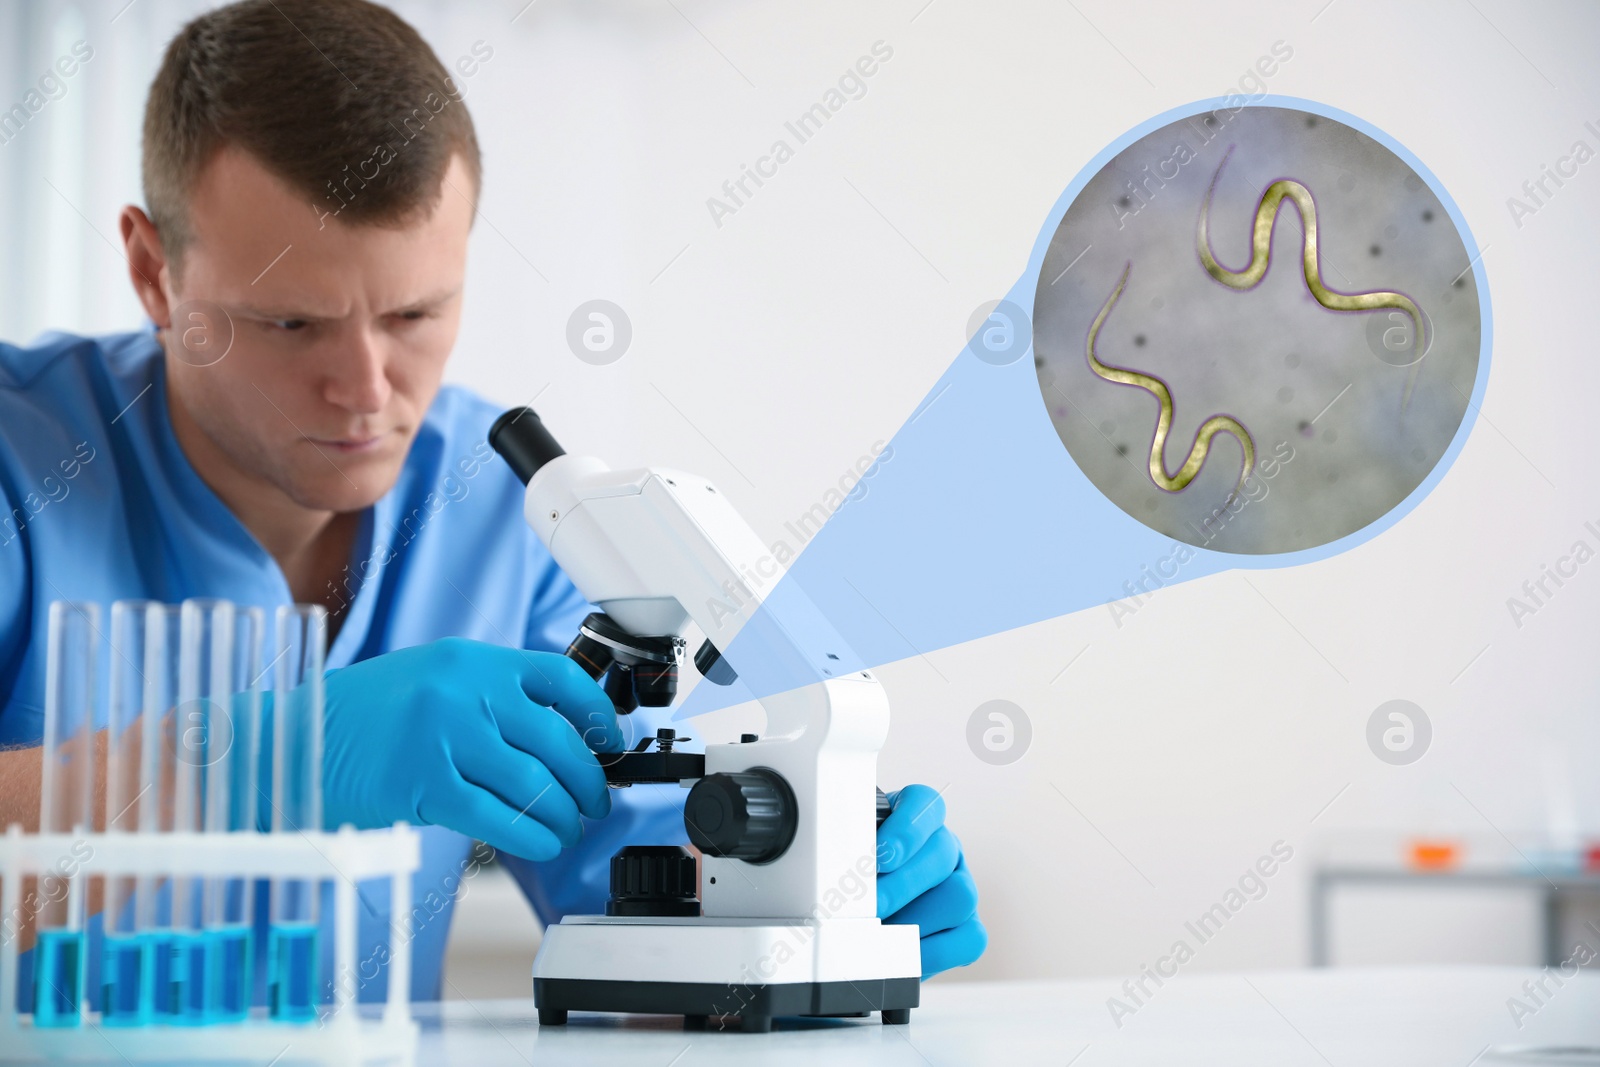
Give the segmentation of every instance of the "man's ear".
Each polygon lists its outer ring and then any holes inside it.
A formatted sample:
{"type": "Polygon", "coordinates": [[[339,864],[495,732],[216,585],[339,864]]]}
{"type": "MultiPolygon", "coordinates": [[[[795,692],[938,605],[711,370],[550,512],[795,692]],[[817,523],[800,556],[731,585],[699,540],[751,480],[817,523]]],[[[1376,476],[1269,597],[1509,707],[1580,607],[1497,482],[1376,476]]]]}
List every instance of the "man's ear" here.
{"type": "Polygon", "coordinates": [[[137,296],[151,320],[160,328],[169,328],[171,311],[167,290],[167,261],[156,227],[143,210],[135,205],[127,205],[121,211],[119,224],[131,281],[137,296]]]}

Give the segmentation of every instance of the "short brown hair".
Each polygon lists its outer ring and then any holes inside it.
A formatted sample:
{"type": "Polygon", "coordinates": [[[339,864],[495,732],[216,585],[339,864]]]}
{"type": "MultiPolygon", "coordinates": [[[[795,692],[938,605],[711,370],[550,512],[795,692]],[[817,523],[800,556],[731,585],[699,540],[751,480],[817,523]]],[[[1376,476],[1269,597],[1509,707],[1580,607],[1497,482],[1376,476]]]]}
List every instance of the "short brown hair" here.
{"type": "Polygon", "coordinates": [[[142,177],[147,206],[169,260],[175,261],[188,241],[186,202],[200,171],[224,145],[240,147],[311,200],[311,207],[349,222],[390,225],[433,210],[452,154],[461,154],[474,180],[473,197],[481,180],[481,159],[472,121],[455,83],[430,47],[411,26],[392,11],[365,0],[244,0],[207,12],[188,23],[170,42],[149,93],[143,127],[142,177]]]}

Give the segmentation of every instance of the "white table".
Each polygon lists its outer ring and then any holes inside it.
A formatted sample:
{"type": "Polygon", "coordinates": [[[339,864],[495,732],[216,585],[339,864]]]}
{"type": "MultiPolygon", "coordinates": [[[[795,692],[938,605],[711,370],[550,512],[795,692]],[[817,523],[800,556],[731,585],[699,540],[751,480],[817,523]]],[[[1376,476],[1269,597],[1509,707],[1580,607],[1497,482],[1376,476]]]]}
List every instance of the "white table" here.
{"type": "Polygon", "coordinates": [[[1560,873],[1531,869],[1424,871],[1374,865],[1335,864],[1318,867],[1313,874],[1311,894],[1311,953],[1313,966],[1329,966],[1331,934],[1330,898],[1337,887],[1359,885],[1417,889],[1440,888],[1454,889],[1519,888],[1538,893],[1542,901],[1540,949],[1544,966],[1555,967],[1572,957],[1574,947],[1561,941],[1563,906],[1569,899],[1600,897],[1600,872],[1560,873]]]}
{"type": "Polygon", "coordinates": [[[496,1065],[626,1065],[630,1067],[698,1067],[709,1064],[784,1064],[850,1067],[857,1064],[962,1065],[1103,1067],[1111,1064],[1339,1067],[1600,1064],[1600,974],[1581,974],[1553,992],[1519,1030],[1506,1006],[1510,997],[1526,997],[1521,985],[1541,972],[1511,967],[1347,969],[1230,974],[1180,974],[1160,988],[1117,1028],[1107,1008],[1107,998],[1121,994],[1122,979],[1000,983],[930,983],[907,1027],[885,1027],[876,1020],[780,1020],[773,1033],[685,1032],[677,1018],[573,1014],[567,1027],[539,1029],[531,999],[416,1005],[422,1028],[417,1064],[496,1065]],[[1532,1057],[1500,1051],[1517,1046],[1589,1046],[1588,1056],[1532,1057]]]}

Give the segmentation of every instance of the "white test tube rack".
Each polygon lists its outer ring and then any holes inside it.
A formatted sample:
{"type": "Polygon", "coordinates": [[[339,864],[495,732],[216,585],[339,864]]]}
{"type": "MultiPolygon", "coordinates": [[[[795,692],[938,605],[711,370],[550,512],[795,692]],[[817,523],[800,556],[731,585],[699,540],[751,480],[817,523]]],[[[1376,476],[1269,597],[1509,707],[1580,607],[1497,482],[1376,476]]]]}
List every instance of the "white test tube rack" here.
{"type": "Polygon", "coordinates": [[[90,878],[113,876],[206,876],[329,880],[334,884],[334,998],[314,1022],[292,1023],[269,1020],[260,1008],[245,1022],[202,1025],[103,1026],[82,997],[78,1027],[37,1027],[17,1010],[18,944],[16,936],[0,936],[0,1064],[124,1059],[132,1062],[233,1061],[346,1064],[394,1061],[409,1066],[414,1060],[418,1028],[410,1013],[411,935],[411,876],[420,865],[420,839],[414,828],[402,823],[386,830],[358,833],[349,825],[330,833],[159,833],[26,834],[14,823],[0,839],[0,920],[22,915],[21,887],[24,877],[59,874],[60,860],[69,856],[76,865],[68,892],[85,892],[90,878]],[[356,1002],[357,881],[389,878],[391,911],[387,998],[381,1009],[364,1017],[356,1002]]]}

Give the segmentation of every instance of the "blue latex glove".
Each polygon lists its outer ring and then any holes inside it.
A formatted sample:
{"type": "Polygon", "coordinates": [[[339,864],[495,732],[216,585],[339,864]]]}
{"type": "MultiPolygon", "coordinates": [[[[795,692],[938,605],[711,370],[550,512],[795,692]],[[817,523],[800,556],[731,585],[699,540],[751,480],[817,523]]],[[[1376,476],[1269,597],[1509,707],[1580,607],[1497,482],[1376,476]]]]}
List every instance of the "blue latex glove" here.
{"type": "Polygon", "coordinates": [[[911,785],[888,795],[892,810],[877,832],[877,883],[878,917],[887,923],[914,924],[920,928],[921,964],[924,979],[943,971],[975,962],[987,948],[988,934],[977,916],[978,894],[958,841],[945,825],[945,803],[937,791],[924,785],[911,785]]]}
{"type": "Polygon", "coordinates": [[[323,779],[324,824],[329,829],[348,823],[360,829],[384,828],[398,821],[445,826],[519,857],[549,860],[582,838],[581,815],[599,819],[610,812],[609,790],[593,751],[621,752],[623,741],[611,701],[578,665],[560,654],[522,650],[451,637],[375,657],[326,674],[323,779]]]}

